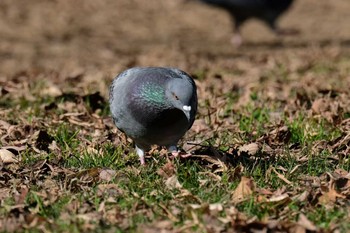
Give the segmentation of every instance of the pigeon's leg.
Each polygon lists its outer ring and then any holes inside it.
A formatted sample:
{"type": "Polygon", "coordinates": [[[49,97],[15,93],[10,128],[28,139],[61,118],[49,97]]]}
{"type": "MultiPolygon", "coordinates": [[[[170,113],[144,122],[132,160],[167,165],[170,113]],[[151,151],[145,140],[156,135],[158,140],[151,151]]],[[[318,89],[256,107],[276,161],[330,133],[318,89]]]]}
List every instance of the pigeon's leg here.
{"type": "Polygon", "coordinates": [[[174,158],[176,157],[187,158],[191,156],[192,155],[188,153],[184,153],[178,150],[178,148],[174,145],[172,145],[168,147],[168,151],[171,152],[171,153],[174,158]]]}
{"type": "Polygon", "coordinates": [[[137,155],[138,154],[141,165],[145,165],[145,155],[144,157],[145,153],[144,150],[140,148],[136,145],[135,147],[136,151],[137,155]]]}
{"type": "Polygon", "coordinates": [[[177,147],[178,146],[172,145],[168,147],[168,151],[171,152],[171,153],[173,157],[177,157],[178,156],[180,152],[177,147]]]}

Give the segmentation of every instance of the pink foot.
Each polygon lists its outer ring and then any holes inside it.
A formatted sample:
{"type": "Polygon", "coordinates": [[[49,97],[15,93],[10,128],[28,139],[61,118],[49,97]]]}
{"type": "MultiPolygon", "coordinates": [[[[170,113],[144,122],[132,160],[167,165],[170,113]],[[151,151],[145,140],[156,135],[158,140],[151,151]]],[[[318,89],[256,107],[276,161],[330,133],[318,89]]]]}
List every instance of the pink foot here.
{"type": "Polygon", "coordinates": [[[178,157],[183,158],[187,158],[193,156],[189,153],[177,151],[172,151],[174,152],[171,152],[172,157],[174,158],[178,157]]]}
{"type": "Polygon", "coordinates": [[[140,148],[136,145],[135,150],[136,148],[136,153],[138,154],[141,165],[145,165],[145,154],[144,150],[140,148]]]}
{"type": "Polygon", "coordinates": [[[139,159],[142,166],[145,166],[145,160],[144,156],[142,157],[139,158],[139,159]]]}

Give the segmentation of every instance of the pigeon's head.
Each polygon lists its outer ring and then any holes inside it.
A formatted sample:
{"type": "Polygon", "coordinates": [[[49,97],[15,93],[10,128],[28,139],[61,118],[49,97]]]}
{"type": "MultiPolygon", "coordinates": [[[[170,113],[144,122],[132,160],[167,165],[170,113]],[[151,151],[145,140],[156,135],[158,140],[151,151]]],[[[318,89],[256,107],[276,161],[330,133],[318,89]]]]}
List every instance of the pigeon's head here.
{"type": "Polygon", "coordinates": [[[174,78],[168,82],[166,90],[166,96],[167,100],[171,103],[171,105],[180,110],[184,113],[189,122],[193,119],[193,115],[196,111],[196,89],[194,84],[192,80],[188,78],[184,79],[180,78],[174,78]]]}

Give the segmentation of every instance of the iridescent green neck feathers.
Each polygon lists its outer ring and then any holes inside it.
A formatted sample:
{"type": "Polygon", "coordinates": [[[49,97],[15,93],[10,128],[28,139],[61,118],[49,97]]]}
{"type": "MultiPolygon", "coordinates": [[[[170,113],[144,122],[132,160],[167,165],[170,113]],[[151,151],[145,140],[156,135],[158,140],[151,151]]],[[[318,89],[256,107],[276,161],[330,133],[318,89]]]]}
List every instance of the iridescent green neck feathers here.
{"type": "Polygon", "coordinates": [[[164,88],[159,85],[152,83],[146,82],[139,88],[141,88],[140,95],[141,96],[143,100],[145,100],[147,104],[155,105],[160,106],[166,105],[166,97],[164,88]]]}

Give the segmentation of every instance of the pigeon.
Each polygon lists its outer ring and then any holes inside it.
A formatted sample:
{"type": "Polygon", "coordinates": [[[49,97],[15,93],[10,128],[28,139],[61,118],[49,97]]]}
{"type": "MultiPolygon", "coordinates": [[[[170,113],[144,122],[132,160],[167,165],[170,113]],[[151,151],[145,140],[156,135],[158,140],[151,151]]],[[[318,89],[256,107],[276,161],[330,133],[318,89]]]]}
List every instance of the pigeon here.
{"type": "Polygon", "coordinates": [[[179,154],[177,144],[181,137],[190,129],[193,124],[197,110],[197,99],[196,86],[194,80],[185,72],[176,68],[158,67],[135,67],[126,70],[118,75],[113,81],[110,88],[109,101],[110,109],[113,120],[117,128],[123,132],[134,141],[136,152],[140,159],[141,164],[145,165],[145,151],[149,150],[152,145],[166,146],[168,150],[175,156],[179,154]]]}
{"type": "Polygon", "coordinates": [[[298,32],[293,29],[288,30],[288,29],[283,30],[283,29],[277,27],[276,24],[277,19],[292,5],[293,0],[199,0],[211,5],[213,5],[228,11],[231,16],[234,23],[234,34],[231,41],[234,45],[238,46],[242,44],[242,38],[240,32],[240,28],[243,23],[247,20],[251,18],[256,18],[266,23],[277,35],[282,35],[295,34],[298,32]]]}

